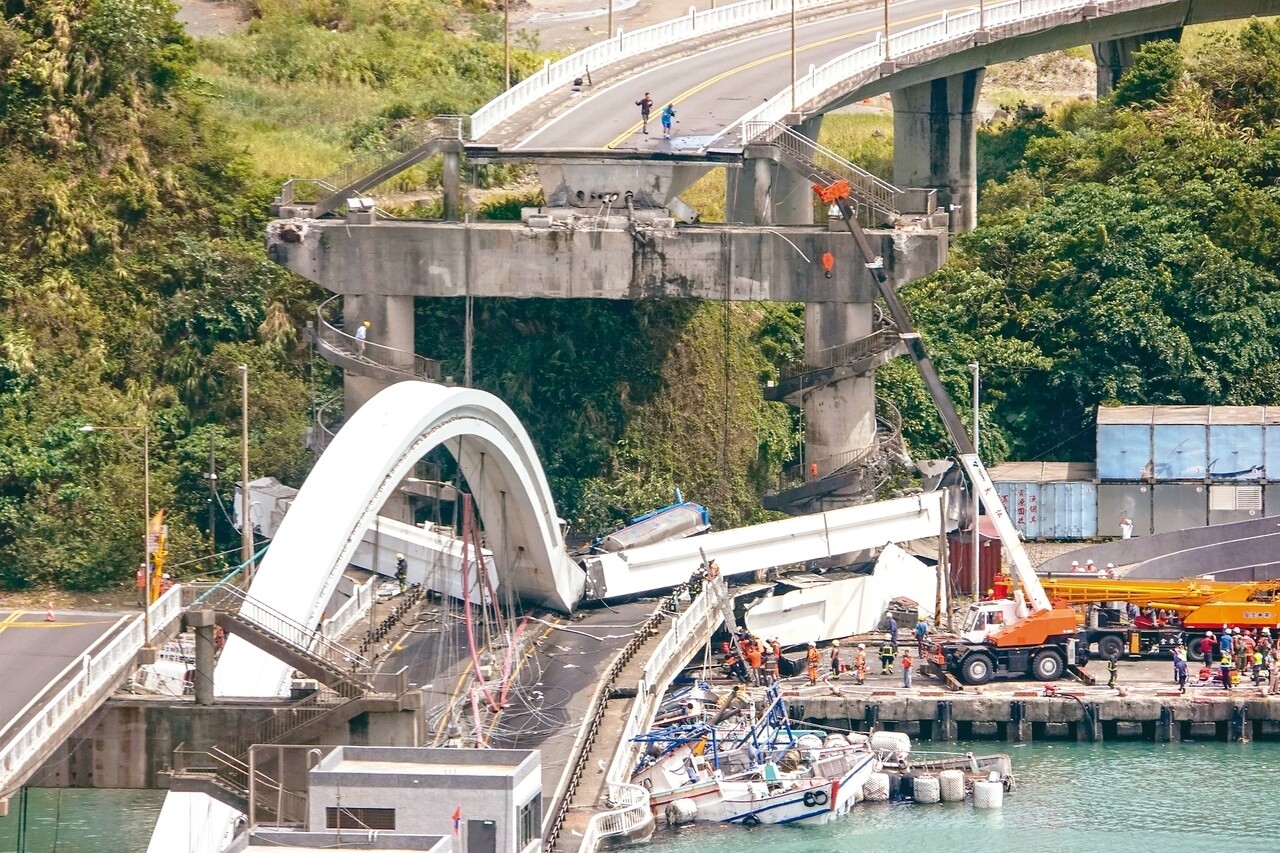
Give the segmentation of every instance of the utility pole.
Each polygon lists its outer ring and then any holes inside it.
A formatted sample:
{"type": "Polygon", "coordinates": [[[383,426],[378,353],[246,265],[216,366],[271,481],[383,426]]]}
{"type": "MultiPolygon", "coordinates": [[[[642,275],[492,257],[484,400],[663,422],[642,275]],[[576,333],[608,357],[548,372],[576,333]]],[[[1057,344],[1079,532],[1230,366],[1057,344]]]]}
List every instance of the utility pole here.
{"type": "Polygon", "coordinates": [[[247,364],[240,364],[239,369],[241,377],[242,415],[241,448],[241,476],[242,480],[241,499],[241,557],[244,568],[245,587],[247,588],[252,579],[253,566],[251,564],[254,544],[249,484],[249,446],[248,371],[247,364]]]}
{"type": "Polygon", "coordinates": [[[215,450],[215,434],[211,429],[210,434],[209,459],[209,469],[206,477],[210,486],[210,494],[208,500],[208,519],[209,553],[211,561],[216,557],[216,510],[217,494],[216,490],[217,480],[215,450]]]}
{"type": "Polygon", "coordinates": [[[474,336],[473,299],[472,295],[467,295],[465,299],[464,340],[464,387],[472,388],[472,380],[473,366],[472,355],[474,336]]]}
{"type": "MultiPolygon", "coordinates": [[[[973,516],[973,522],[971,543],[972,553],[972,578],[975,601],[981,597],[980,582],[979,542],[980,538],[979,530],[980,496],[976,483],[972,486],[973,516]]],[[[975,457],[979,456],[979,415],[980,369],[979,363],[974,362],[969,364],[969,368],[972,374],[973,440],[975,457]]]]}
{"type": "Polygon", "coordinates": [[[790,47],[791,69],[791,108],[794,113],[797,108],[796,88],[797,76],[797,64],[796,51],[797,47],[796,24],[796,0],[791,0],[790,13],[790,47]]]}

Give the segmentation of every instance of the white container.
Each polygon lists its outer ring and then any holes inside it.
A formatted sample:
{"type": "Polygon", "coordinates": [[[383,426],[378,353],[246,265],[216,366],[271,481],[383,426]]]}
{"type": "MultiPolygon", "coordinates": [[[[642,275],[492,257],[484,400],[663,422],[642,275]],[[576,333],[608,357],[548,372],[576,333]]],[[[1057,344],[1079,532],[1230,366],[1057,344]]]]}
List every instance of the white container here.
{"type": "Polygon", "coordinates": [[[983,780],[974,783],[974,807],[982,809],[1002,809],[1003,793],[1003,786],[1001,782],[983,780]]]}
{"type": "Polygon", "coordinates": [[[876,731],[871,735],[871,748],[878,752],[892,752],[908,756],[911,750],[911,742],[909,736],[900,732],[876,731]]]}
{"type": "Polygon", "coordinates": [[[871,773],[863,788],[863,797],[866,802],[886,802],[889,797],[889,779],[888,774],[880,772],[871,773]]]}
{"type": "Polygon", "coordinates": [[[673,801],[666,806],[664,814],[668,825],[675,826],[693,822],[697,817],[697,806],[692,798],[680,798],[673,801]]]}
{"type": "Polygon", "coordinates": [[[918,803],[932,804],[940,802],[940,783],[938,777],[934,776],[921,775],[916,777],[914,781],[914,800],[918,803]]]}
{"type": "Polygon", "coordinates": [[[963,772],[959,770],[944,770],[939,774],[940,794],[942,802],[962,802],[965,798],[965,780],[963,772]]]}

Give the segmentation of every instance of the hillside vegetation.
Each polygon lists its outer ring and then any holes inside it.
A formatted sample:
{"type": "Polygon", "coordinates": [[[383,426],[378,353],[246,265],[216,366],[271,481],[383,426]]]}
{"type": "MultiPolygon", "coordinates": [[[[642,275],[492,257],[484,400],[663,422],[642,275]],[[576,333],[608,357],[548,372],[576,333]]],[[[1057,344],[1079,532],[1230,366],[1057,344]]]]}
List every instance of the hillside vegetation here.
{"type": "MultiPolygon", "coordinates": [[[[238,472],[239,363],[250,368],[251,472],[299,485],[312,462],[303,445],[313,402],[337,390],[337,376],[311,359],[299,333],[324,294],[266,261],[261,245],[268,202],[284,176],[322,174],[413,121],[436,113],[469,112],[501,89],[502,47],[491,8],[431,0],[259,0],[246,32],[195,44],[182,34],[167,3],[127,0],[11,0],[0,37],[0,459],[0,585],[91,588],[128,583],[140,558],[143,474],[141,432],[79,429],[150,425],[151,502],[167,509],[173,562],[183,576],[210,569],[196,558],[237,543],[226,516],[238,472]],[[218,465],[214,487],[204,478],[212,445],[218,465]]],[[[946,269],[905,291],[957,400],[967,399],[967,361],[984,363],[987,457],[1088,458],[1092,409],[1100,403],[1256,403],[1277,400],[1277,196],[1280,173],[1280,28],[1252,23],[1189,59],[1170,45],[1148,47],[1112,101],[1017,117],[982,132],[982,228],[960,240],[946,269]]],[[[674,486],[710,506],[720,526],[761,519],[759,495],[798,449],[796,412],[761,400],[760,385],[803,350],[800,305],[477,301],[474,381],[510,402],[535,436],[562,513],[586,533],[665,501],[674,486]]],[[[882,371],[881,393],[901,408],[911,448],[921,455],[946,453],[937,422],[910,365],[901,359],[882,371]]],[[[462,375],[462,301],[420,300],[417,349],[462,375]]],[[[541,63],[534,40],[522,38],[512,56],[516,80],[541,63]]],[[[536,196],[490,202],[477,213],[508,218],[536,196]]],[[[848,140],[886,168],[884,140],[848,140]]],[[[428,166],[405,178],[406,188],[430,188],[435,177],[428,166]]],[[[511,173],[476,171],[479,182],[507,181],[511,173]]]]}

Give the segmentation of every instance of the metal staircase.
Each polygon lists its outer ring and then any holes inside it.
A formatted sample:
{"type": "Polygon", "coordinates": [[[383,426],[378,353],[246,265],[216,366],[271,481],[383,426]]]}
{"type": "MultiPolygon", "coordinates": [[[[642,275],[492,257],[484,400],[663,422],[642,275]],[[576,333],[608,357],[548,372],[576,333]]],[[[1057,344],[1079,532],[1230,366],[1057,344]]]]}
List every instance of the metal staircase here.
{"type": "Polygon", "coordinates": [[[775,386],[767,386],[763,392],[766,400],[801,406],[806,394],[830,384],[849,378],[868,374],[897,356],[906,354],[906,347],[897,331],[888,323],[867,337],[845,344],[825,349],[802,362],[785,366],[781,371],[780,380],[775,386]]]}
{"type": "Polygon", "coordinates": [[[347,204],[348,199],[358,196],[437,153],[461,153],[463,149],[463,133],[466,116],[436,116],[405,129],[384,147],[360,155],[326,178],[287,182],[273,205],[273,215],[320,218],[347,204]],[[314,201],[301,201],[295,198],[295,188],[303,183],[319,189],[320,196],[314,201]]]}
{"type": "Polygon", "coordinates": [[[774,146],[778,151],[781,165],[796,173],[806,176],[810,181],[827,185],[839,180],[847,181],[857,204],[857,214],[868,225],[894,224],[901,218],[907,193],[848,161],[835,152],[820,145],[780,122],[750,121],[743,124],[743,143],[774,146]]]}

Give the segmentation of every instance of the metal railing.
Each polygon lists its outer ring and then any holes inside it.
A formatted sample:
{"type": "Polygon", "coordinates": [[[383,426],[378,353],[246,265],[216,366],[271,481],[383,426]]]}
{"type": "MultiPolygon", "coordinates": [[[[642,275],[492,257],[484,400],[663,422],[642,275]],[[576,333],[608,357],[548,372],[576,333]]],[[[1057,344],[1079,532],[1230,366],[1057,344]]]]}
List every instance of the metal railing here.
{"type": "Polygon", "coordinates": [[[471,119],[465,116],[438,115],[401,130],[393,139],[383,146],[361,154],[318,182],[330,188],[330,192],[337,192],[355,184],[359,179],[372,173],[395,160],[398,156],[409,153],[434,140],[443,139],[455,139],[461,141],[465,138],[466,123],[471,119]]]}
{"type": "Polygon", "coordinates": [[[583,836],[579,851],[592,851],[602,839],[634,834],[652,820],[648,791],[628,782],[642,746],[634,743],[634,738],[649,730],[667,687],[691,655],[704,644],[707,632],[720,622],[718,596],[728,595],[723,577],[707,582],[685,611],[672,621],[669,629],[652,651],[639,679],[635,698],[612,760],[607,769],[608,798],[616,807],[593,816],[583,836]]]}
{"type": "Polygon", "coordinates": [[[332,396],[325,400],[317,407],[314,419],[314,427],[310,443],[310,450],[317,455],[321,455],[336,436],[336,431],[330,428],[331,416],[331,410],[336,406],[340,411],[344,403],[344,395],[340,393],[332,396]]]}
{"type": "Polygon", "coordinates": [[[335,642],[324,635],[319,626],[312,627],[301,624],[258,600],[250,597],[240,588],[231,584],[223,584],[206,595],[202,603],[209,608],[237,613],[242,618],[297,649],[315,656],[337,667],[365,677],[369,675],[372,668],[371,662],[357,653],[335,642]]]}
{"type": "MultiPolygon", "coordinates": [[[[566,87],[589,71],[612,63],[695,38],[791,14],[793,8],[799,12],[843,3],[847,0],[795,0],[794,4],[786,0],[745,0],[741,2],[699,12],[691,6],[687,15],[627,33],[621,26],[607,38],[554,63],[547,61],[541,70],[512,87],[479,109],[471,118],[472,139],[479,139],[498,124],[557,88],[566,87]]],[[[866,2],[853,4],[862,7],[872,5],[866,2]]]]}
{"type": "Polygon", "coordinates": [[[56,732],[88,704],[97,702],[100,693],[132,666],[139,650],[166,629],[182,612],[182,586],[177,584],[149,606],[147,616],[122,617],[121,622],[128,621],[128,625],[112,637],[99,650],[92,646],[78,659],[70,664],[57,676],[12,719],[22,728],[11,734],[7,729],[0,737],[0,794],[7,792],[13,778],[39,751],[56,732]],[[145,627],[149,621],[151,630],[148,636],[145,627]],[[41,709],[33,716],[28,716],[37,708],[41,709]]]}
{"type": "Polygon", "coordinates": [[[851,363],[889,349],[899,341],[900,337],[896,328],[887,327],[876,331],[866,337],[844,344],[823,349],[804,361],[785,365],[779,371],[781,378],[786,379],[812,372],[851,363]]]}
{"type": "MultiPolygon", "coordinates": [[[[881,64],[887,60],[910,60],[910,54],[955,41],[967,41],[980,31],[1023,22],[1058,13],[1084,14],[1085,10],[1120,4],[1114,1],[1084,2],[1080,0],[1008,0],[1002,3],[986,3],[980,28],[979,13],[977,9],[954,14],[943,13],[938,20],[893,34],[885,41],[882,33],[877,33],[875,40],[834,59],[819,67],[810,66],[809,72],[796,82],[794,94],[790,85],[741,118],[726,133],[737,128],[744,141],[747,125],[781,121],[787,116],[819,99],[823,94],[833,90],[850,91],[865,82],[879,77],[881,64]]],[[[1146,5],[1160,5],[1155,0],[1146,5]]]]}
{"type": "Polygon", "coordinates": [[[419,356],[414,353],[366,341],[362,341],[331,324],[325,317],[325,308],[338,297],[334,296],[317,308],[316,336],[318,344],[356,360],[370,363],[432,382],[440,382],[442,375],[440,361],[419,356]]]}
{"type": "Polygon", "coordinates": [[[866,170],[846,160],[835,152],[813,141],[781,122],[762,120],[743,121],[741,128],[741,138],[744,145],[751,143],[770,144],[778,147],[782,153],[800,161],[815,170],[810,177],[828,183],[838,179],[846,180],[856,198],[875,211],[890,217],[899,216],[903,191],[866,170]]]}
{"type": "Polygon", "coordinates": [[[814,482],[860,465],[868,464],[878,456],[890,451],[898,452],[902,446],[901,437],[902,422],[899,410],[885,399],[877,397],[876,434],[871,445],[820,459],[789,466],[782,471],[778,481],[777,491],[781,492],[798,487],[808,482],[814,482]]]}
{"type": "Polygon", "coordinates": [[[172,771],[175,776],[204,777],[245,801],[246,807],[252,812],[265,805],[267,811],[275,816],[279,825],[301,825],[306,823],[307,796],[285,789],[282,783],[255,768],[251,771],[250,765],[245,760],[214,747],[207,750],[190,749],[183,742],[174,750],[172,771]],[[253,795],[264,788],[274,793],[270,801],[253,795]]]}

